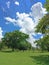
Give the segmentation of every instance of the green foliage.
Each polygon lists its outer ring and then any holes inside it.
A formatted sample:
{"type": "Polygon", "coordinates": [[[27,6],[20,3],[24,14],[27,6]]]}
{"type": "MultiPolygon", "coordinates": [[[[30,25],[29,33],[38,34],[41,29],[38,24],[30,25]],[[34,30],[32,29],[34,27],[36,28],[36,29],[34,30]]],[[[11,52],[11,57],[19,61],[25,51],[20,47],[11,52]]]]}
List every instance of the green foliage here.
{"type": "Polygon", "coordinates": [[[47,50],[49,51],[49,35],[48,35],[44,36],[44,37],[40,39],[35,41],[36,44],[37,42],[37,47],[39,47],[42,51],[47,50]]]}
{"type": "Polygon", "coordinates": [[[47,10],[48,12],[49,10],[49,0],[46,0],[45,6],[47,10]]]}
{"type": "Polygon", "coordinates": [[[30,47],[27,47],[31,45],[25,40],[29,37],[28,35],[18,31],[13,31],[15,32],[10,32],[5,34],[3,39],[3,43],[4,42],[7,47],[8,45],[8,48],[12,48],[13,52],[15,50],[13,49],[25,50],[26,50],[30,47]]]}
{"type": "Polygon", "coordinates": [[[46,15],[41,19],[36,27],[36,28],[35,32],[39,32],[45,34],[49,33],[49,14],[46,15]]]}
{"type": "Polygon", "coordinates": [[[32,49],[31,48],[31,44],[29,42],[22,40],[19,45],[19,49],[22,50],[32,49]]]}
{"type": "Polygon", "coordinates": [[[49,52],[49,0],[46,0],[45,6],[48,12],[45,16],[41,19],[36,27],[36,28],[35,32],[38,33],[39,32],[43,34],[44,34],[43,38],[35,41],[37,43],[37,47],[38,46],[43,50],[41,51],[46,50],[48,50],[49,52]]]}

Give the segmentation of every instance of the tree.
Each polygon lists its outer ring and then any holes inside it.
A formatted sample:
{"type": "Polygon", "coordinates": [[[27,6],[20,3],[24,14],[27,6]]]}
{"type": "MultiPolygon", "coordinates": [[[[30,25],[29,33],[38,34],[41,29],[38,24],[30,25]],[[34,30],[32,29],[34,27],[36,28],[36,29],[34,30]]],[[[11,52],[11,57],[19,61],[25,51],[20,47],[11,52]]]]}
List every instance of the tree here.
{"type": "Polygon", "coordinates": [[[36,25],[36,30],[34,31],[39,32],[43,34],[48,34],[49,32],[49,14],[46,14],[39,22],[37,26],[36,25]]]}
{"type": "Polygon", "coordinates": [[[35,41],[36,44],[37,42],[37,47],[39,47],[42,51],[47,50],[49,51],[49,35],[44,36],[43,38],[39,38],[41,39],[35,41]]]}
{"type": "Polygon", "coordinates": [[[14,51],[14,49],[26,50],[28,47],[28,43],[26,43],[27,41],[26,40],[29,36],[28,35],[23,33],[19,31],[13,31],[15,32],[10,32],[5,34],[3,39],[3,43],[4,42],[7,47],[8,45],[8,48],[12,48],[12,51],[14,51]]]}
{"type": "Polygon", "coordinates": [[[42,48],[42,50],[47,49],[49,52],[49,0],[46,0],[45,6],[48,12],[45,16],[41,19],[36,27],[36,28],[35,32],[38,33],[39,32],[45,35],[43,37],[42,39],[40,38],[41,39],[34,41],[38,43],[36,44],[41,47],[39,48],[42,48]]]}

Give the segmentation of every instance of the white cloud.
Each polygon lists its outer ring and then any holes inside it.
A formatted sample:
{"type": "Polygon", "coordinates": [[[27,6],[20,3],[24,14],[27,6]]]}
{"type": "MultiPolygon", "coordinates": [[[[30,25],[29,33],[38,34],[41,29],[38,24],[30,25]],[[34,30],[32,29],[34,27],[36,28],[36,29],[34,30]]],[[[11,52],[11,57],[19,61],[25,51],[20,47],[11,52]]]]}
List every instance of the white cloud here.
{"type": "Polygon", "coordinates": [[[10,8],[10,1],[9,1],[7,2],[6,3],[7,7],[10,8]]]}
{"type": "Polygon", "coordinates": [[[20,13],[18,14],[17,15],[18,19],[17,20],[17,24],[21,27],[21,31],[24,30],[26,30],[26,33],[32,33],[34,29],[34,22],[30,16],[29,18],[29,14],[24,13],[20,13]]]}
{"type": "Polygon", "coordinates": [[[6,22],[6,24],[10,23],[11,21],[11,23],[15,23],[16,21],[16,20],[9,17],[5,17],[5,18],[8,22],[6,22]]]}
{"type": "Polygon", "coordinates": [[[6,20],[10,22],[15,22],[16,20],[9,17],[5,17],[6,20]]]}
{"type": "MultiPolygon", "coordinates": [[[[14,24],[18,25],[19,27],[22,27],[20,29],[20,31],[27,34],[29,34],[29,38],[28,41],[32,44],[32,46],[34,46],[34,47],[37,46],[34,44],[35,39],[33,37],[32,35],[35,35],[34,30],[35,30],[35,27],[38,24],[40,18],[41,19],[47,13],[45,8],[42,7],[42,4],[39,2],[33,5],[33,6],[31,7],[31,12],[29,14],[26,14],[26,13],[19,13],[19,12],[16,12],[17,20],[13,19],[12,18],[8,17],[5,18],[7,21],[12,22],[14,24]],[[32,18],[32,17],[34,17],[32,18]],[[34,18],[34,20],[33,19],[34,18]],[[35,22],[34,21],[35,21],[35,22]]],[[[39,34],[39,33],[38,33],[39,34]]]]}
{"type": "Polygon", "coordinates": [[[35,22],[38,22],[40,18],[41,19],[47,12],[45,8],[44,9],[41,2],[38,2],[32,6],[31,9],[32,13],[31,11],[31,16],[34,17],[35,22]]]}
{"type": "Polygon", "coordinates": [[[17,1],[15,1],[15,4],[19,6],[19,2],[17,1]]]}
{"type": "Polygon", "coordinates": [[[2,33],[3,31],[1,27],[0,28],[0,42],[3,37],[2,33]]]}

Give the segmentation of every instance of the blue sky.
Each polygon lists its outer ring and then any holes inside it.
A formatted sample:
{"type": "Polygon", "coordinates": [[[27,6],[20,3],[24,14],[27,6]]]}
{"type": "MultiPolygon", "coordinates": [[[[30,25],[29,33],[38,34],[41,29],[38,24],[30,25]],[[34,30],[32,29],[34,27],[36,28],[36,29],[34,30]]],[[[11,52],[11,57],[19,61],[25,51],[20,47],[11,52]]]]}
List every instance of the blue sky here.
{"type": "Polygon", "coordinates": [[[46,0],[0,0],[0,27],[2,27],[3,33],[4,35],[5,32],[12,31],[20,28],[18,26],[14,26],[12,23],[7,25],[5,24],[6,20],[5,21],[4,17],[8,17],[8,16],[12,18],[16,18],[16,14],[15,14],[17,11],[21,13],[23,12],[28,13],[29,13],[31,9],[30,9],[33,4],[35,4],[35,3],[40,1],[40,2],[44,3],[45,1],[46,0]],[[12,2],[10,3],[10,7],[8,8],[6,4],[8,1],[12,2]],[[16,1],[18,1],[20,5],[18,6],[13,3],[16,1]],[[3,11],[4,10],[6,11],[3,11]]]}

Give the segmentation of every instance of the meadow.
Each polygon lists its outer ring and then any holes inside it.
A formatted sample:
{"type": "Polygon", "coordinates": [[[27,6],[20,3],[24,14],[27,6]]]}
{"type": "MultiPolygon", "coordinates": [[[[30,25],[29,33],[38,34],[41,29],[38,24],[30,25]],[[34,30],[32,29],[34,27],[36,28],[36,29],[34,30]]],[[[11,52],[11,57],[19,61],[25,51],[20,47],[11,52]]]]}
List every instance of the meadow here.
{"type": "Polygon", "coordinates": [[[27,51],[23,51],[25,52],[21,51],[14,52],[8,51],[0,51],[0,65],[49,65],[49,52],[43,52],[45,53],[39,52],[27,51]]]}

